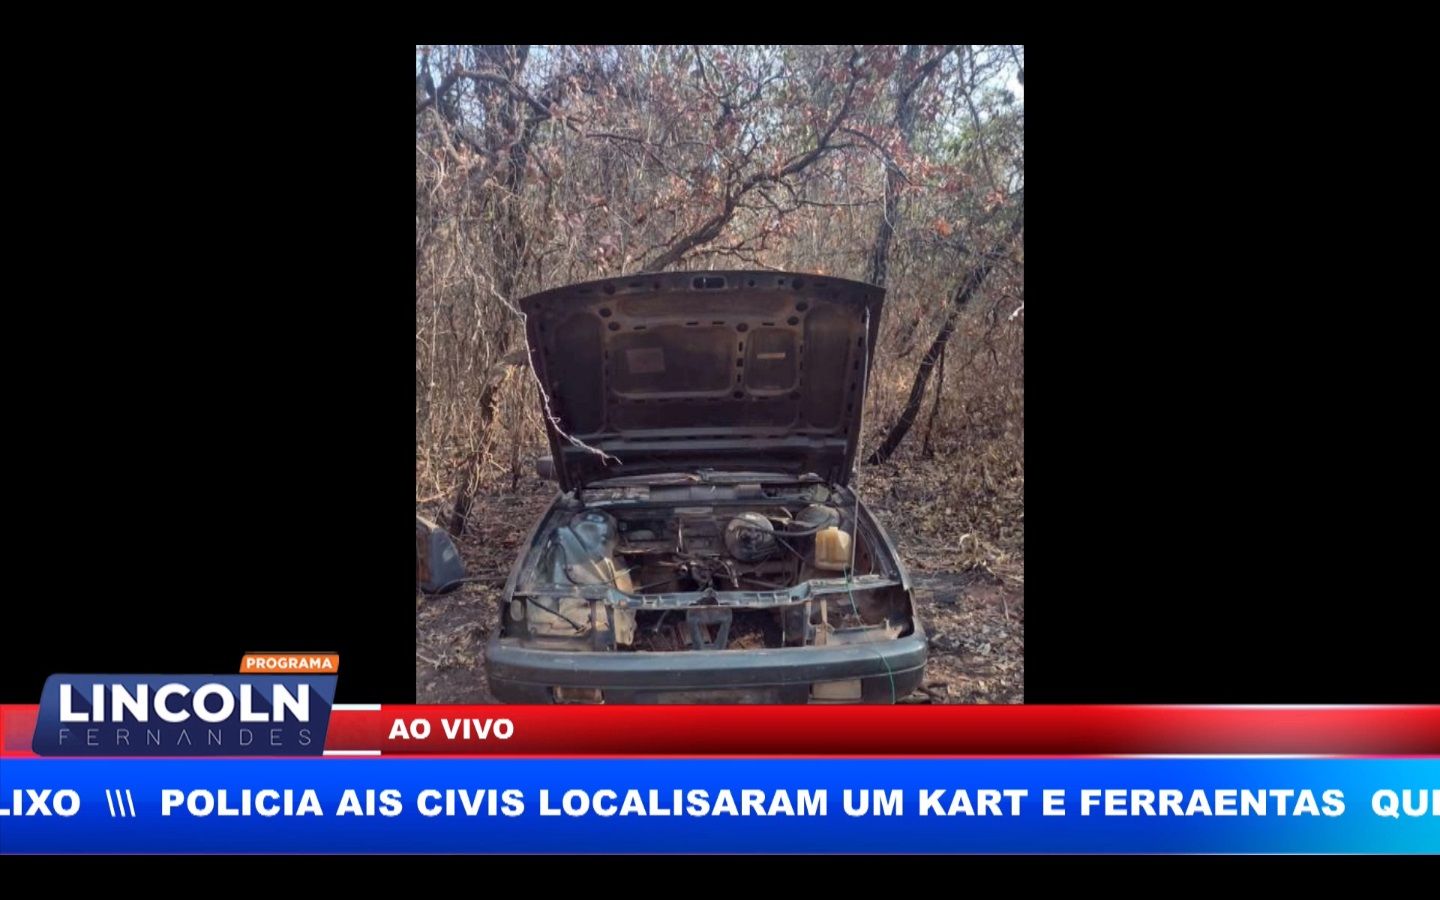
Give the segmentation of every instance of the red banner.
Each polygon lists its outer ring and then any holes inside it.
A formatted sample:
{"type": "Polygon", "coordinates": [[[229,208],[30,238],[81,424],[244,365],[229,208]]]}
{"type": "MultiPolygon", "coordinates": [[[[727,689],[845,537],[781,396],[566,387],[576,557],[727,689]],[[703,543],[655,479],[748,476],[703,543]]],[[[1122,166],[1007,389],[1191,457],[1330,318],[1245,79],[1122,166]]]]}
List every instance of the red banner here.
{"type": "MultiPolygon", "coordinates": [[[[333,711],[326,744],[327,755],[625,756],[907,756],[1280,755],[1365,756],[1440,756],[1440,706],[809,706],[339,706],[333,711]]],[[[0,706],[0,755],[29,756],[36,706],[0,706]]]]}
{"type": "Polygon", "coordinates": [[[770,755],[842,756],[869,755],[1142,755],[1161,754],[1440,755],[1440,707],[954,706],[907,707],[851,706],[552,706],[386,706],[376,711],[336,711],[330,727],[326,750],[381,750],[383,754],[566,755],[770,755]]]}

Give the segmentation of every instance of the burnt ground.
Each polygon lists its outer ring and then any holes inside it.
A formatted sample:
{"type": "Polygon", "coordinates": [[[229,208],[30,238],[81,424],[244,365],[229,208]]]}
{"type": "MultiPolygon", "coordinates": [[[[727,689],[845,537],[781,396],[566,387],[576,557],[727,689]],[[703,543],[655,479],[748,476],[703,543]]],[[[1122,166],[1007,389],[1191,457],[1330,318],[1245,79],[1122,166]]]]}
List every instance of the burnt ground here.
{"type": "MultiPolygon", "coordinates": [[[[931,636],[925,686],[903,702],[934,703],[1022,703],[1024,699],[1024,605],[1023,562],[973,534],[961,532],[954,523],[976,517],[935,495],[937,462],[864,468],[860,483],[861,496],[894,538],[908,567],[923,624],[931,636]]],[[[484,645],[498,624],[498,601],[520,543],[553,497],[554,484],[533,478],[521,482],[516,490],[495,492],[480,499],[464,536],[458,543],[469,574],[479,579],[446,596],[416,599],[416,691],[418,703],[493,703],[484,674],[484,645]]]]}

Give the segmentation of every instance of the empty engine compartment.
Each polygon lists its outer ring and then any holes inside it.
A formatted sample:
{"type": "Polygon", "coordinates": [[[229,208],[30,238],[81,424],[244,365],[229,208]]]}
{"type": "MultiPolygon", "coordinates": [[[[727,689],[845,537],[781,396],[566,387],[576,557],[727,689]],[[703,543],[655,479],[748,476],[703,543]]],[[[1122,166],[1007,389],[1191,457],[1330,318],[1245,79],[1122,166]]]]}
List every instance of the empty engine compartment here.
{"type": "Polygon", "coordinates": [[[733,650],[817,646],[891,639],[911,631],[910,596],[879,528],[861,512],[848,491],[811,485],[802,490],[684,489],[673,503],[649,498],[559,505],[541,529],[505,614],[506,635],[520,636],[548,649],[603,649],[646,652],[733,650]]]}
{"type": "MultiPolygon", "coordinates": [[[[791,588],[816,574],[814,547],[818,528],[797,517],[797,511],[778,506],[762,507],[624,511],[616,516],[620,541],[614,552],[617,567],[628,569],[634,593],[677,593],[713,589],[717,591],[780,590],[791,588]]],[[[827,511],[837,525],[841,518],[836,509],[816,504],[801,510],[827,511]]]]}

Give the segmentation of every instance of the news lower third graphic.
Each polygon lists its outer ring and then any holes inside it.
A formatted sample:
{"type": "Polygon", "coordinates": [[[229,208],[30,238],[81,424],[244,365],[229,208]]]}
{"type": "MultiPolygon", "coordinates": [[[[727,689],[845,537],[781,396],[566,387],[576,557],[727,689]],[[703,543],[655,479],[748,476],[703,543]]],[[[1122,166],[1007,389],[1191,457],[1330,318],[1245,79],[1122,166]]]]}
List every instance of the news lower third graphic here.
{"type": "Polygon", "coordinates": [[[508,707],[334,705],[338,660],[328,654],[253,654],[237,675],[56,675],[47,681],[38,706],[0,706],[0,853],[632,853],[636,852],[809,853],[1440,853],[1440,707],[508,707]]]}
{"type": "Polygon", "coordinates": [[[321,755],[336,681],[336,676],[113,676],[57,675],[49,677],[43,690],[32,745],[39,756],[178,756],[321,755]]]}

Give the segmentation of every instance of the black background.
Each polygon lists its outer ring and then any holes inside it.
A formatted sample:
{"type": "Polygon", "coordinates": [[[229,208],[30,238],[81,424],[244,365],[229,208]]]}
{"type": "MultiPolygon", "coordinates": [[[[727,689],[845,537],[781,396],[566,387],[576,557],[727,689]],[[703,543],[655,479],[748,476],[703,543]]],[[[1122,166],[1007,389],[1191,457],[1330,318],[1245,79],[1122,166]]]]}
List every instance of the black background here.
{"type": "MultiPolygon", "coordinates": [[[[336,60],[336,70],[288,65],[261,40],[235,65],[208,69],[204,81],[176,82],[167,61],[123,57],[140,82],[165,85],[156,102],[123,102],[88,116],[81,137],[24,162],[15,186],[31,203],[16,239],[10,326],[11,568],[0,633],[0,700],[33,704],[50,672],[227,672],[250,650],[339,651],[341,702],[412,702],[414,637],[404,516],[413,502],[411,274],[403,255],[413,237],[404,45],[336,60]]],[[[1423,533],[1380,509],[1419,490],[1404,435],[1425,414],[1365,385],[1374,370],[1354,332],[1371,321],[1339,287],[1351,241],[1309,231],[1314,210],[1313,148],[1284,134],[1306,122],[1306,100],[1261,76],[1223,83],[1168,45],[1097,54],[1090,44],[1040,44],[1031,76],[1027,256],[1039,304],[1028,318],[1028,614],[1025,693],[1028,703],[1437,701],[1434,599],[1411,583],[1423,533]]],[[[74,110],[49,104],[36,115],[73,135],[74,110]]]]}

